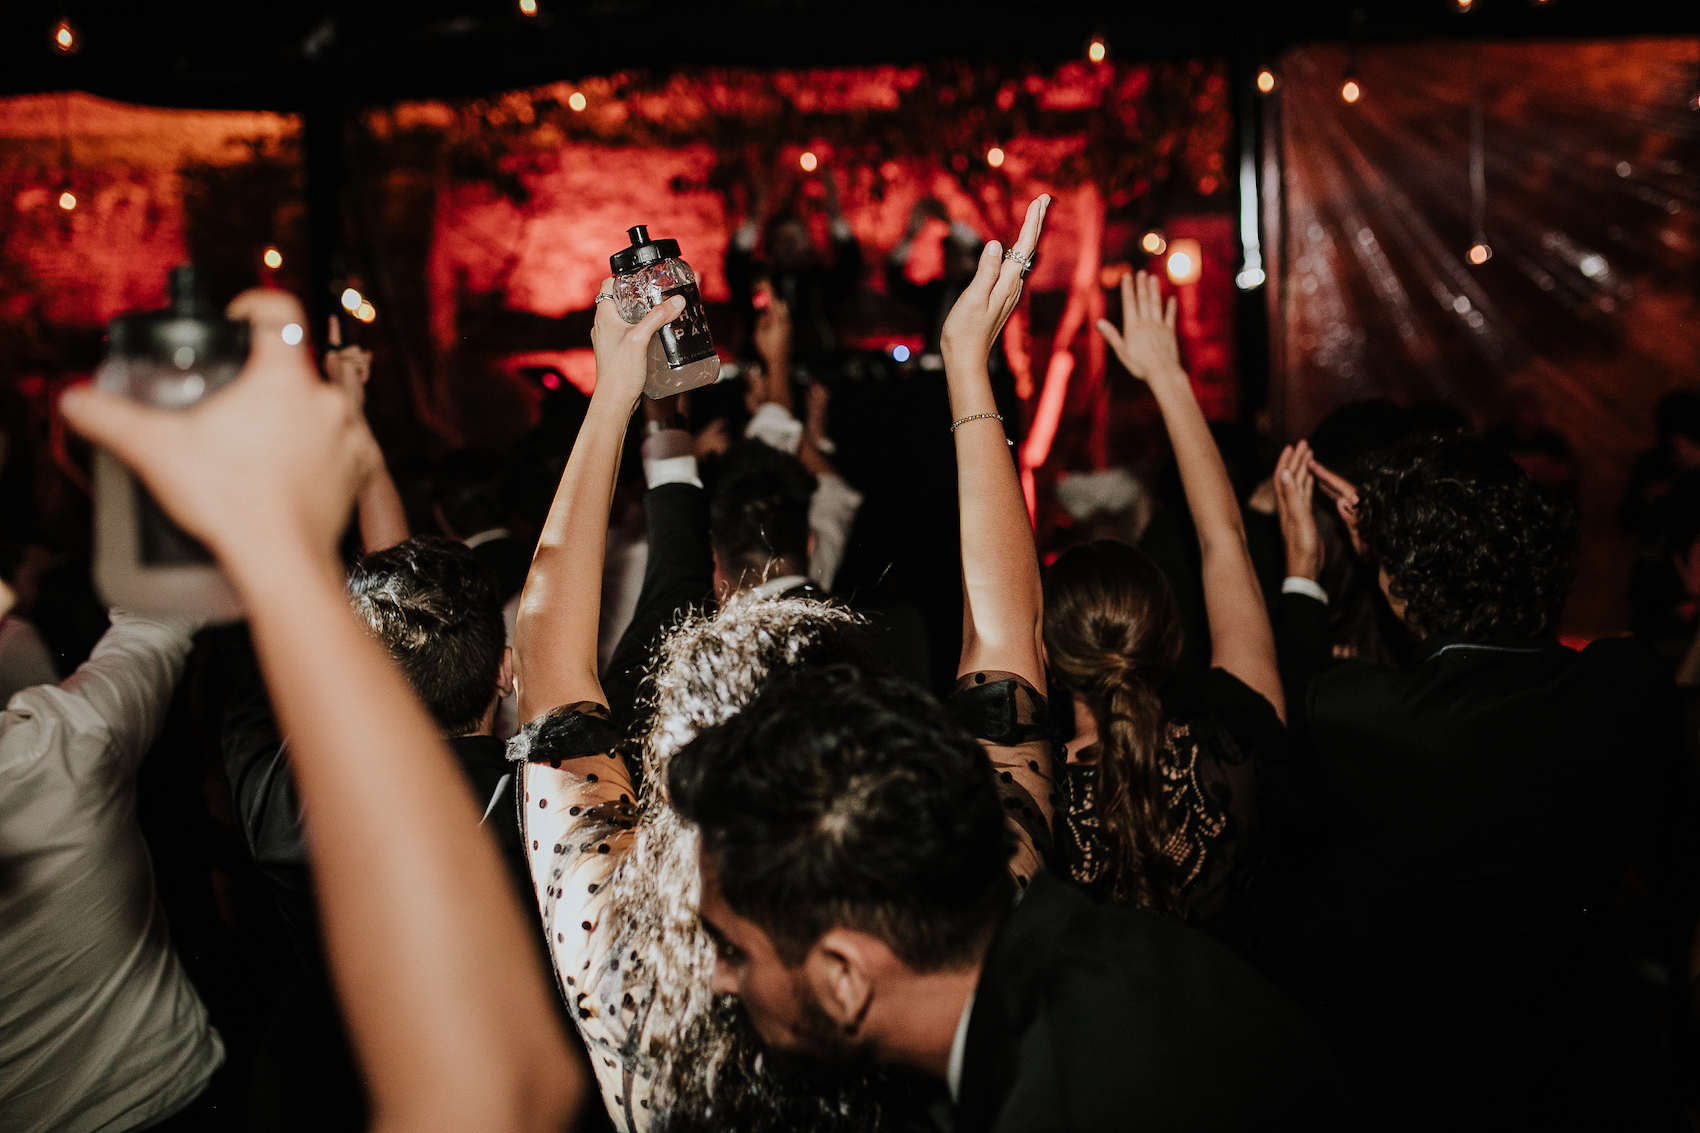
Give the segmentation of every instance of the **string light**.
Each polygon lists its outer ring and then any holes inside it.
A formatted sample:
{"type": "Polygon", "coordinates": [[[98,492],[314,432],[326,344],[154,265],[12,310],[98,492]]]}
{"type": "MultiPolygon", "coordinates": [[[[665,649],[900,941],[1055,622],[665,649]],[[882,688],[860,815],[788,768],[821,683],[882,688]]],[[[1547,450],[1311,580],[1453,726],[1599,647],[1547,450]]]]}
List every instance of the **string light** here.
{"type": "Polygon", "coordinates": [[[1273,72],[1267,68],[1259,69],[1256,79],[1256,87],[1262,94],[1270,94],[1276,86],[1276,78],[1273,72]]]}
{"type": "Polygon", "coordinates": [[[75,24],[67,18],[62,18],[49,28],[49,44],[52,50],[61,55],[73,55],[79,52],[82,46],[81,34],[75,24]]]}
{"type": "Polygon", "coordinates": [[[529,18],[535,16],[538,11],[538,5],[537,0],[518,0],[518,8],[521,15],[529,18]]]}
{"type": "Polygon", "coordinates": [[[362,301],[353,312],[354,316],[363,323],[370,323],[375,319],[376,315],[375,307],[368,301],[362,301]]]}
{"type": "Polygon", "coordinates": [[[74,193],[69,190],[64,190],[58,197],[58,204],[60,208],[68,212],[74,210],[77,206],[78,200],[74,193]]]}
{"type": "Polygon", "coordinates": [[[365,301],[360,292],[352,286],[342,292],[340,299],[342,306],[351,313],[356,313],[365,301]]]}
{"type": "Polygon", "coordinates": [[[987,151],[986,158],[987,164],[994,168],[999,168],[1004,164],[1005,158],[1005,153],[1001,148],[994,146],[987,151]]]}
{"type": "Polygon", "coordinates": [[[586,108],[587,102],[585,96],[582,92],[574,91],[567,100],[569,108],[575,112],[581,112],[586,108]]]}
{"type": "Polygon", "coordinates": [[[1492,249],[1484,242],[1477,241],[1468,251],[1468,257],[1471,263],[1479,266],[1492,257],[1492,249]]]}
{"type": "Polygon", "coordinates": [[[1104,62],[1107,56],[1107,44],[1102,36],[1094,36],[1089,42],[1087,49],[1087,57],[1091,63],[1098,64],[1104,62]]]}
{"type": "Polygon", "coordinates": [[[262,261],[267,268],[275,270],[282,266],[283,258],[279,250],[274,246],[267,246],[262,255],[262,261]]]}
{"type": "Polygon", "coordinates": [[[1454,0],[1455,8],[1458,13],[1462,14],[1471,11],[1474,5],[1474,0],[1454,0]]]}
{"type": "Polygon", "coordinates": [[[1353,78],[1346,78],[1340,90],[1341,98],[1348,104],[1356,103],[1360,99],[1362,91],[1359,83],[1353,78]]]}
{"type": "Polygon", "coordinates": [[[818,166],[818,157],[811,151],[805,151],[800,155],[799,162],[801,169],[805,172],[814,172],[818,166]]]}
{"type": "Polygon", "coordinates": [[[1167,242],[1162,234],[1156,230],[1152,230],[1145,233],[1140,242],[1141,248],[1147,253],[1154,256],[1163,254],[1167,247],[1167,242]]]}

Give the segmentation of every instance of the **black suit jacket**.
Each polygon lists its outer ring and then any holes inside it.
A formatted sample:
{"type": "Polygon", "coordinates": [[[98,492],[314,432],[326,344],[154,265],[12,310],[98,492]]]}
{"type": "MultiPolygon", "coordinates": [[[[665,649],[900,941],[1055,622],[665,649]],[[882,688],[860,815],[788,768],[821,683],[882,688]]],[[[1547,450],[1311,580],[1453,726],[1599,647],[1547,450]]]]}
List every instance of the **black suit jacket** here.
{"type": "MultiPolygon", "coordinates": [[[[305,824],[288,759],[245,628],[213,632],[215,696],[220,708],[222,758],[245,841],[277,904],[295,955],[295,968],[286,979],[278,1007],[263,1036],[247,1090],[248,1128],[268,1130],[363,1130],[368,1120],[366,1099],[328,975],[312,881],[305,824]]],[[[529,912],[540,957],[548,964],[544,935],[515,812],[514,766],[505,760],[505,745],[490,736],[451,738],[450,742],[490,833],[497,841],[523,909],[529,912]]]]}
{"type": "MultiPolygon", "coordinates": [[[[1626,868],[1636,858],[1693,867],[1691,791],[1682,764],[1672,677],[1660,658],[1635,640],[1603,640],[1578,652],[1549,641],[1470,642],[1429,638],[1406,667],[1342,664],[1310,681],[1299,758],[1331,837],[1291,959],[1290,985],[1333,1043],[1349,1078],[1379,1128],[1659,1127],[1659,1090],[1647,1081],[1654,1037],[1629,982],[1614,913],[1626,868]],[[1651,835],[1663,842],[1650,854],[1637,854],[1651,835]]],[[[1662,888],[1688,902],[1689,880],[1677,873],[1662,888]]]]}
{"type": "Polygon", "coordinates": [[[632,618],[610,658],[602,683],[615,724],[630,734],[643,714],[639,707],[649,686],[650,667],[663,635],[691,608],[704,606],[712,600],[713,558],[709,538],[709,505],[704,489],[685,483],[671,483],[647,490],[644,499],[648,552],[639,596],[632,618]]]}
{"type": "Polygon", "coordinates": [[[1130,1130],[1306,1130],[1343,1128],[1344,1089],[1318,1037],[1285,997],[1227,949],[1174,920],[1134,909],[1097,905],[1047,872],[1037,875],[991,945],[977,989],[968,1030],[954,1133],[1005,1133],[1130,1130]]]}

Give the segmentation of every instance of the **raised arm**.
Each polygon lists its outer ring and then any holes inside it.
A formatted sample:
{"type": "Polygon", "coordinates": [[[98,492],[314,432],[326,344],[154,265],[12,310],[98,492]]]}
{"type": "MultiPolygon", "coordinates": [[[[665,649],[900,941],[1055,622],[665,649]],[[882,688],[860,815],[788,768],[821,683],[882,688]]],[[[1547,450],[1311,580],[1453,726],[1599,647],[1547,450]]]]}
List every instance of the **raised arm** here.
{"type": "MultiPolygon", "coordinates": [[[[583,702],[607,704],[598,674],[597,644],[606,532],[625,433],[643,388],[648,342],[663,324],[683,310],[683,300],[675,295],[656,307],[638,325],[625,324],[610,300],[599,302],[591,337],[597,361],[597,385],[544,526],[520,600],[514,635],[514,663],[519,719],[522,725],[558,706],[583,702]]],[[[603,281],[602,293],[611,292],[612,279],[603,281]]]]}
{"type": "MultiPolygon", "coordinates": [[[[356,511],[363,551],[368,554],[386,549],[406,540],[410,535],[404,505],[385,463],[380,459],[360,487],[356,500],[356,511]]],[[[356,346],[341,347],[339,319],[331,316],[329,341],[332,348],[325,354],[324,369],[330,381],[342,387],[358,410],[363,414],[366,384],[370,375],[372,354],[356,346]]]]}
{"type": "Polygon", "coordinates": [[[62,409],[73,427],[132,466],[172,517],[212,549],[244,602],[269,690],[291,744],[297,784],[312,819],[316,884],[333,974],[372,1097],[375,1130],[559,1130],[588,1088],[570,1061],[542,969],[493,841],[478,829],[479,815],[451,753],[398,670],[349,609],[335,549],[356,491],[379,457],[343,391],[319,381],[300,342],[301,308],[293,298],[271,291],[240,296],[231,313],[253,321],[251,359],[240,380],[189,411],[161,411],[88,389],[67,393],[62,409]]]}
{"type": "Polygon", "coordinates": [[[1286,710],[1267,607],[1254,570],[1237,501],[1220,455],[1179,358],[1173,296],[1165,307],[1156,278],[1143,272],[1122,279],[1123,324],[1120,330],[1106,320],[1098,321],[1098,329],[1130,373],[1146,382],[1156,399],[1170,438],[1202,551],[1202,572],[1213,662],[1265,697],[1284,721],[1286,710]]]}
{"type": "MultiPolygon", "coordinates": [[[[963,645],[958,675],[994,669],[1016,674],[1041,691],[1046,687],[1042,640],[1043,594],[1032,531],[1012,453],[991,389],[987,359],[1000,331],[1019,300],[1025,271],[1014,259],[1005,259],[998,241],[984,247],[976,275],[950,312],[940,338],[947,379],[957,461],[964,600],[963,645]]],[[[1050,197],[1042,195],[1030,205],[1013,253],[1030,258],[1037,243],[1050,197]]]]}

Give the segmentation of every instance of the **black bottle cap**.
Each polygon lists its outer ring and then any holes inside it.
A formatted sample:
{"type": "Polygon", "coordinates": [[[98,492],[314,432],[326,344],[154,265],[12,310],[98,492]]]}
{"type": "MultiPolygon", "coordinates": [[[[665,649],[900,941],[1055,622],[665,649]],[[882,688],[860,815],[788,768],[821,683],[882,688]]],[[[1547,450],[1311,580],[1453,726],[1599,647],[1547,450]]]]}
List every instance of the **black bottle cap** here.
{"type": "Polygon", "coordinates": [[[610,257],[611,270],[617,275],[631,274],[648,265],[663,259],[681,257],[678,241],[671,239],[650,241],[646,225],[638,225],[626,230],[632,246],[621,250],[610,257]]]}
{"type": "Polygon", "coordinates": [[[168,307],[158,310],[126,314],[116,318],[108,325],[108,354],[145,357],[159,363],[171,363],[182,369],[210,362],[246,360],[249,349],[249,324],[229,319],[202,299],[197,290],[193,265],[184,264],[170,271],[168,307]]]}

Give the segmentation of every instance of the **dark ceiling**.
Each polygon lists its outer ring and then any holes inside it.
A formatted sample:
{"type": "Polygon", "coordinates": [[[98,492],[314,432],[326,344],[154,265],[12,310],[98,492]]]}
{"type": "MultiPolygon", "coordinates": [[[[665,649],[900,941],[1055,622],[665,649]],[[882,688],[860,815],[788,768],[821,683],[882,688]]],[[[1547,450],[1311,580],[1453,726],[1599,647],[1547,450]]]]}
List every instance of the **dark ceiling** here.
{"type": "Polygon", "coordinates": [[[1172,3],[1077,3],[1066,0],[740,0],[724,3],[665,0],[540,0],[536,17],[521,16],[517,0],[174,0],[0,0],[0,94],[72,89],[153,105],[295,110],[324,100],[366,102],[476,94],[634,68],[662,71],[692,65],[805,66],[919,62],[952,59],[1052,62],[1080,56],[1093,34],[1103,35],[1118,58],[1226,57],[1252,65],[1294,44],[1319,41],[1380,42],[1438,38],[1553,39],[1700,32],[1700,3],[1612,0],[1473,0],[1473,11],[1459,15],[1455,0],[1184,0],[1172,3]],[[70,58],[49,50],[49,29],[63,16],[78,25],[84,47],[70,58]]]}

